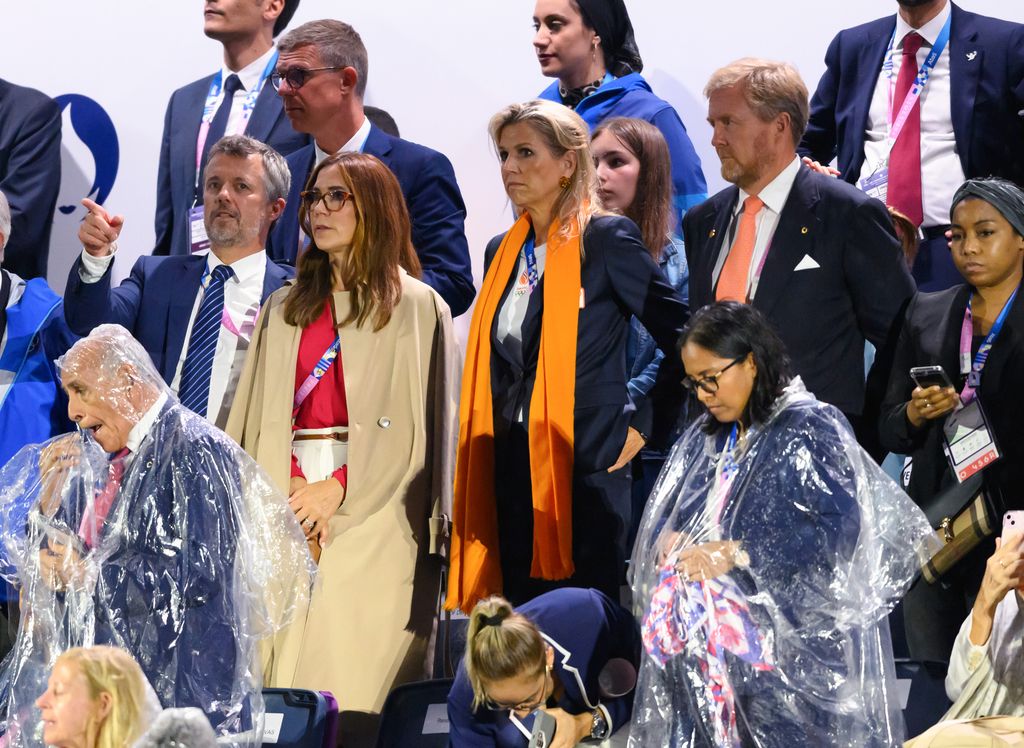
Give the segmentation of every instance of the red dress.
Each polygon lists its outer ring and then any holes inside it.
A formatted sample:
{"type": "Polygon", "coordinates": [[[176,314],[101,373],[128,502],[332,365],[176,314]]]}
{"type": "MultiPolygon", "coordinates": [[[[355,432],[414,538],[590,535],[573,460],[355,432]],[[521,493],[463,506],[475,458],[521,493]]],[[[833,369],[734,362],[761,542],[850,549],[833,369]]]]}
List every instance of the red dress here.
{"type": "MultiPolygon", "coordinates": [[[[293,420],[293,429],[316,429],[348,426],[348,416],[342,360],[344,351],[340,351],[335,361],[302,403],[293,420]]],[[[300,388],[337,335],[328,301],[319,317],[302,331],[298,353],[296,369],[295,392],[300,388]]],[[[347,465],[343,465],[332,474],[343,486],[347,488],[347,465]]],[[[305,477],[296,458],[292,454],[291,467],[291,477],[305,477]]]]}

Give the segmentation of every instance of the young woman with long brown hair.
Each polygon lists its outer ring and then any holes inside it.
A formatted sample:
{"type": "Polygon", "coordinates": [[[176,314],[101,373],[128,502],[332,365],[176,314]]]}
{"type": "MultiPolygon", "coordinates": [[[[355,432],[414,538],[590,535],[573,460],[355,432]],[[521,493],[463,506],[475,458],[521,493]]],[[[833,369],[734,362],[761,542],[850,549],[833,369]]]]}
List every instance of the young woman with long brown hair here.
{"type": "Polygon", "coordinates": [[[421,270],[411,243],[409,217],[397,179],[377,158],[359,153],[342,153],[324,160],[313,172],[301,199],[300,221],[311,243],[299,260],[296,281],[270,297],[259,319],[227,429],[289,495],[291,508],[306,531],[314,557],[318,557],[321,581],[307,616],[275,641],[268,677],[269,685],[332,691],[347,713],[363,712],[369,719],[342,719],[341,730],[346,745],[372,745],[376,716],[392,686],[421,676],[436,599],[439,563],[430,553],[435,548],[444,498],[450,495],[454,416],[454,340],[449,309],[437,293],[416,279],[421,270]]]}

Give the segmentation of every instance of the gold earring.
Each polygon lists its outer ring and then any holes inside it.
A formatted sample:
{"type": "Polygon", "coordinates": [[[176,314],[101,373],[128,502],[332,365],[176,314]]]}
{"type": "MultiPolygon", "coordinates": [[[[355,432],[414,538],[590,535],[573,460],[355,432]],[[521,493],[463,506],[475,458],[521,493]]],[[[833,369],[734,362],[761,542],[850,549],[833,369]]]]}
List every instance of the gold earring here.
{"type": "Polygon", "coordinates": [[[571,183],[571,179],[567,176],[563,176],[559,178],[559,185],[562,190],[566,190],[570,187],[571,183]]]}

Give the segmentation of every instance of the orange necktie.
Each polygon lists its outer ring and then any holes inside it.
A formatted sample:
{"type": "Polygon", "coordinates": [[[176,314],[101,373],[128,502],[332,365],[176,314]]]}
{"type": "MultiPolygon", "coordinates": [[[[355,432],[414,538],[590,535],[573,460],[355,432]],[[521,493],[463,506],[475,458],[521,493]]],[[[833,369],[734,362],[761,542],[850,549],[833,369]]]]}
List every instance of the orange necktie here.
{"type": "Polygon", "coordinates": [[[747,299],[748,278],[756,239],[756,217],[765,204],[756,196],[748,196],[745,200],[736,237],[720,275],[716,291],[716,300],[733,300],[745,303],[747,299]]]}

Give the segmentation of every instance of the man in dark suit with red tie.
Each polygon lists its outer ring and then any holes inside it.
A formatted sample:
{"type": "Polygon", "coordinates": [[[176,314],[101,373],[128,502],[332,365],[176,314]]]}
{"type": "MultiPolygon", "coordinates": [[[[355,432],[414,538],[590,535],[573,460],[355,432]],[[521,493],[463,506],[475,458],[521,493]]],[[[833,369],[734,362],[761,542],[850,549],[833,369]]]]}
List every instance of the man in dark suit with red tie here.
{"type": "Polygon", "coordinates": [[[899,13],[839,32],[830,45],[825,58],[827,68],[812,99],[809,123],[799,149],[801,154],[826,165],[836,158],[841,178],[886,201],[921,228],[923,240],[912,270],[921,290],[938,290],[963,282],[952,263],[945,238],[952,195],[965,178],[999,175],[1020,184],[1024,179],[1024,29],[1023,25],[969,13],[947,0],[898,0],[899,13]]]}
{"type": "Polygon", "coordinates": [[[730,299],[751,303],[770,319],[786,346],[795,370],[817,398],[841,409],[862,436],[875,430],[872,424],[864,422],[865,394],[864,339],[880,347],[886,342],[914,289],[885,206],[842,181],[816,172],[801,163],[795,149],[805,128],[808,110],[807,89],[794,68],[787,64],[745,58],[715,72],[704,91],[709,100],[708,120],[714,129],[712,144],[720,157],[722,176],[733,185],[690,210],[684,218],[683,230],[690,273],[690,304],[695,309],[717,300],[730,299]]]}
{"type": "MultiPolygon", "coordinates": [[[[168,103],[161,145],[155,218],[156,241],[153,255],[183,255],[191,252],[189,211],[195,206],[202,208],[201,170],[208,160],[209,149],[224,135],[244,134],[269,145],[285,156],[307,144],[310,138],[293,130],[271,85],[266,85],[278,57],[273,39],[283,32],[299,5],[299,0],[204,0],[204,31],[207,36],[222,43],[224,52],[223,63],[219,71],[176,90],[168,103]]],[[[196,224],[201,225],[203,219],[199,214],[196,224]]]]}

